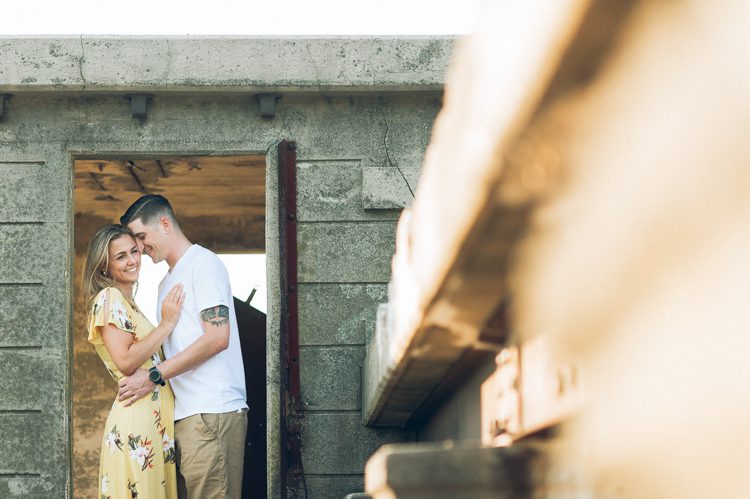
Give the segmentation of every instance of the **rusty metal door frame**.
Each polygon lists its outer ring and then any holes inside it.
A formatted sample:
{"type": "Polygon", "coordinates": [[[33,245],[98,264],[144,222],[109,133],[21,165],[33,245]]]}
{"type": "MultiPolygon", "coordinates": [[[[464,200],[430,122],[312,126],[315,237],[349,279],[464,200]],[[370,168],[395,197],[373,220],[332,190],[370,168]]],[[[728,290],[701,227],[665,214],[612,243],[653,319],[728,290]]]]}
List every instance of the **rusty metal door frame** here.
{"type": "Polygon", "coordinates": [[[302,410],[300,395],[298,307],[297,257],[296,156],[296,142],[283,140],[278,145],[279,202],[279,240],[281,298],[280,309],[280,352],[281,356],[280,397],[280,436],[281,494],[282,498],[296,498],[305,488],[301,456],[300,429],[302,410]]]}

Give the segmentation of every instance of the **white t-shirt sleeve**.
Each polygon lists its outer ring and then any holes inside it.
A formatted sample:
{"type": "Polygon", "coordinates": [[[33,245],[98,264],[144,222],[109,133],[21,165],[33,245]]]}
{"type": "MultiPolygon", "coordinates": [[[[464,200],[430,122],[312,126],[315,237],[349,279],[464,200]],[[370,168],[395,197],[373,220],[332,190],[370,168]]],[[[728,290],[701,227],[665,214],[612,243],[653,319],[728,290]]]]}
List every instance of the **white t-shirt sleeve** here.
{"type": "Polygon", "coordinates": [[[202,258],[194,265],[192,287],[195,294],[196,302],[199,313],[204,310],[221,305],[229,307],[230,305],[228,301],[232,297],[228,274],[226,268],[218,257],[212,255],[202,258]]]}

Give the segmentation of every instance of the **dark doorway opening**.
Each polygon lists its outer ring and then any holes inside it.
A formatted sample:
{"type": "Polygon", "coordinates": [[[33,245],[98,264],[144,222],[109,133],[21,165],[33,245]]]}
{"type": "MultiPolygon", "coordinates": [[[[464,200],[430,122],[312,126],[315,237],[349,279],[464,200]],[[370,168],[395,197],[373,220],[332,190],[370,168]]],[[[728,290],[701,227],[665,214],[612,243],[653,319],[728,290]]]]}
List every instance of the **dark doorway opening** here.
{"type": "Polygon", "coordinates": [[[266,374],[265,370],[266,350],[266,314],[235,297],[234,301],[241,341],[243,358],[250,410],[248,414],[248,432],[246,440],[245,471],[243,478],[243,497],[250,499],[266,499],[267,495],[266,479],[267,467],[266,418],[266,374]]]}
{"type": "MultiPolygon", "coordinates": [[[[86,318],[80,286],[82,269],[88,242],[98,228],[117,221],[124,210],[143,193],[161,193],[170,200],[185,233],[191,240],[221,255],[265,255],[265,193],[266,159],[264,155],[225,156],[81,158],[75,160],[75,262],[74,269],[75,322],[73,344],[73,487],[76,498],[96,498],[99,455],[105,421],[117,389],[92,347],[87,343],[85,331],[86,318]]],[[[245,464],[244,498],[266,499],[267,454],[266,441],[266,353],[265,303],[259,303],[257,295],[252,301],[245,290],[238,296],[233,283],[250,409],[245,464]]],[[[266,283],[264,272],[262,276],[253,276],[251,286],[266,283]]]]}

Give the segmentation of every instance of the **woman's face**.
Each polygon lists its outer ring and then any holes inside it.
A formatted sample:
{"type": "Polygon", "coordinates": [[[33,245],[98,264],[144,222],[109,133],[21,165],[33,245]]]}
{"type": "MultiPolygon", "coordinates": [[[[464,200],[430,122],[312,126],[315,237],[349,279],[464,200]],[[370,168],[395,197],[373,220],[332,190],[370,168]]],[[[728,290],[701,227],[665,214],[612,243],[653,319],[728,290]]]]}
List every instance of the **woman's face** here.
{"type": "Polygon", "coordinates": [[[139,274],[141,259],[141,255],[133,237],[129,235],[124,235],[111,241],[108,248],[109,258],[107,272],[118,284],[131,284],[137,281],[139,274]]]}

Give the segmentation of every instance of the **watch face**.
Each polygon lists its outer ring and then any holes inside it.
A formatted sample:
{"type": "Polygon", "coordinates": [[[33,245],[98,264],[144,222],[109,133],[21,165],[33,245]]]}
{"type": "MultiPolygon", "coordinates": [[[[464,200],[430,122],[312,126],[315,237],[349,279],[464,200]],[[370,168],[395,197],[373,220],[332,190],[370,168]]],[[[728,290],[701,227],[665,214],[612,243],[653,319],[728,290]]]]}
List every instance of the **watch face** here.
{"type": "Polygon", "coordinates": [[[155,370],[150,370],[149,373],[149,378],[152,382],[157,383],[160,381],[161,376],[159,371],[155,370]]]}

